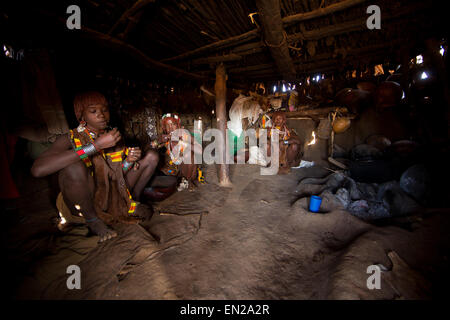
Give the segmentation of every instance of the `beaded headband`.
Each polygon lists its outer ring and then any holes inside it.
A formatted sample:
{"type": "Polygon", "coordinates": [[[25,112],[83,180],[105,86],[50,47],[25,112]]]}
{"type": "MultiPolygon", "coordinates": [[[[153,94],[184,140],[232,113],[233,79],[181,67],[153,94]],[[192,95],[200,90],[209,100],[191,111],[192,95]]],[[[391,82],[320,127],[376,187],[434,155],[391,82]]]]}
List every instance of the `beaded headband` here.
{"type": "Polygon", "coordinates": [[[166,121],[167,121],[170,119],[176,120],[174,121],[177,122],[178,126],[180,123],[180,119],[178,115],[176,114],[171,113],[167,113],[162,116],[162,125],[164,125],[166,121]]]}
{"type": "Polygon", "coordinates": [[[172,115],[171,113],[167,113],[163,115],[162,118],[162,119],[169,118],[173,118],[178,120],[179,119],[178,115],[174,114],[172,115]]]}

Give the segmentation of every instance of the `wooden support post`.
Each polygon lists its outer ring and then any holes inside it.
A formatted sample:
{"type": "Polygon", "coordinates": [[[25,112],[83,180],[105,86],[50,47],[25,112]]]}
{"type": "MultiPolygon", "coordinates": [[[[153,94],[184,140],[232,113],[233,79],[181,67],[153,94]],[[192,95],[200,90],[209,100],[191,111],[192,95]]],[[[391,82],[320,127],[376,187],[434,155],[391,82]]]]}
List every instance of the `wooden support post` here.
{"type": "Polygon", "coordinates": [[[265,43],[269,48],[272,56],[280,72],[285,80],[295,80],[296,76],[294,64],[290,56],[287,40],[287,35],[283,28],[283,24],[280,11],[280,0],[257,0],[256,3],[262,24],[263,32],[265,43]]]}
{"type": "Polygon", "coordinates": [[[221,63],[217,66],[216,71],[215,93],[216,97],[216,110],[217,128],[222,132],[224,139],[222,146],[223,150],[222,154],[223,154],[222,164],[219,165],[219,184],[223,186],[230,186],[231,182],[229,176],[229,166],[226,162],[226,152],[228,152],[227,147],[226,141],[227,133],[227,123],[226,100],[226,76],[227,78],[225,67],[223,63],[221,63]]]}

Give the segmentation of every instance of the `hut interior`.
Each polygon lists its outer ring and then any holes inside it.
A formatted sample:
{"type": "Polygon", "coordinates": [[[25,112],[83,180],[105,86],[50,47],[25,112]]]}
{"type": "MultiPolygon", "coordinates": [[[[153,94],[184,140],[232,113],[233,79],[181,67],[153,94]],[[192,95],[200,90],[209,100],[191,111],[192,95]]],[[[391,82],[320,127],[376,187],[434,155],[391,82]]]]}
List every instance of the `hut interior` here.
{"type": "MultiPolygon", "coordinates": [[[[3,183],[1,188],[2,232],[4,290],[10,299],[213,300],[272,300],[345,299],[356,300],[439,299],[448,296],[450,237],[449,151],[450,101],[448,40],[444,5],[437,1],[399,0],[103,0],[17,1],[0,4],[0,63],[3,113],[0,138],[3,183]],[[140,194],[129,185],[131,202],[146,208],[150,217],[128,223],[104,221],[115,234],[104,242],[80,208],[77,216],[69,205],[63,171],[74,164],[93,174],[102,158],[109,165],[106,148],[96,148],[102,137],[111,137],[115,127],[126,147],[140,148],[140,161],[132,162],[130,156],[137,149],[128,149],[118,163],[131,163],[132,169],[117,167],[121,175],[151,172],[140,194]],[[69,145],[70,133],[89,131],[74,112],[74,99],[81,93],[94,91],[106,97],[110,123],[85,146],[69,145]],[[191,143],[201,148],[200,161],[195,161],[190,179],[173,156],[165,127],[176,114],[191,143]],[[179,175],[168,175],[159,164],[169,156],[179,175]],[[94,172],[82,165],[94,157],[94,172]],[[64,139],[67,149],[57,149],[64,139]]],[[[97,190],[90,203],[100,208],[97,190]]],[[[95,174],[95,189],[101,185],[95,174]]],[[[110,184],[118,183],[110,173],[110,184]]]]}

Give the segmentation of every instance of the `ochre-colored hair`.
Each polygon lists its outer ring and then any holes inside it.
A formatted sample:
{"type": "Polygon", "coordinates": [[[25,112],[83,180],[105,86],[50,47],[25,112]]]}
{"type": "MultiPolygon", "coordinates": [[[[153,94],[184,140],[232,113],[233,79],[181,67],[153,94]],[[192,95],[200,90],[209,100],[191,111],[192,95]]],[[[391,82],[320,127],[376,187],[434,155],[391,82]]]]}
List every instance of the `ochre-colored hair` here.
{"type": "Polygon", "coordinates": [[[88,91],[90,92],[86,92],[79,94],[77,94],[74,99],[74,109],[75,115],[78,121],[80,121],[84,110],[89,106],[98,104],[107,106],[108,104],[106,99],[104,95],[98,92],[94,91],[88,91]]]}
{"type": "Polygon", "coordinates": [[[169,113],[164,115],[161,121],[161,124],[164,130],[164,127],[167,122],[167,121],[171,120],[176,123],[180,126],[180,119],[178,115],[173,113],[169,113]]]}

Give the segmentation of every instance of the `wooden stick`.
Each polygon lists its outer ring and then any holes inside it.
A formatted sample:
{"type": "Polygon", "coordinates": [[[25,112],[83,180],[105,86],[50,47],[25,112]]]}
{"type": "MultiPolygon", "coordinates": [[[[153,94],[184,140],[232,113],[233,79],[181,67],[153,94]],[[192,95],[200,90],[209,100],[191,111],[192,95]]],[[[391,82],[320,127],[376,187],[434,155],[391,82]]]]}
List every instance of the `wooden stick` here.
{"type": "Polygon", "coordinates": [[[241,60],[242,56],[240,55],[231,53],[226,55],[216,56],[204,58],[200,58],[192,61],[192,63],[196,65],[203,64],[215,64],[220,62],[233,61],[241,60]]]}
{"type": "Polygon", "coordinates": [[[149,4],[155,2],[155,0],[137,0],[130,9],[127,10],[119,19],[108,32],[108,35],[112,35],[116,28],[128,18],[132,16],[149,4]]]}
{"type": "Polygon", "coordinates": [[[310,109],[306,110],[296,111],[286,113],[286,117],[289,118],[296,117],[313,116],[326,115],[330,112],[338,111],[343,113],[347,113],[348,112],[347,108],[337,107],[326,107],[324,108],[310,109]]]}
{"type": "MultiPolygon", "coordinates": [[[[319,28],[308,31],[304,31],[297,33],[292,34],[288,36],[288,41],[293,41],[298,39],[307,40],[316,40],[328,37],[351,32],[356,31],[367,30],[366,21],[367,17],[362,17],[357,19],[350,21],[319,28]]],[[[409,16],[413,13],[424,9],[428,5],[425,3],[420,3],[402,8],[393,12],[389,12],[383,13],[383,23],[386,23],[387,21],[402,18],[409,16]]]]}
{"type": "Polygon", "coordinates": [[[331,157],[328,157],[328,161],[333,164],[342,169],[346,170],[347,168],[347,166],[346,166],[340,162],[336,160],[331,157]]]}
{"type": "MultiPolygon", "coordinates": [[[[205,81],[206,80],[211,80],[207,77],[202,75],[191,73],[181,69],[160,62],[152,59],[135,47],[121,40],[111,36],[89,28],[84,26],[79,32],[80,35],[98,41],[103,41],[110,48],[123,50],[129,53],[131,57],[137,60],[144,66],[150,69],[156,69],[173,72],[175,77],[177,75],[188,79],[205,81]]],[[[57,16],[53,13],[39,9],[39,13],[49,17],[53,18],[61,23],[65,24],[66,20],[57,16]]]]}
{"type": "Polygon", "coordinates": [[[330,124],[331,126],[331,134],[330,132],[331,138],[329,142],[330,143],[329,150],[329,157],[333,158],[334,145],[334,141],[335,133],[333,129],[333,125],[336,117],[337,111],[336,111],[332,113],[332,119],[330,124]]]}
{"type": "Polygon", "coordinates": [[[227,134],[226,130],[227,124],[226,99],[226,74],[225,67],[222,62],[216,69],[216,81],[215,85],[216,103],[216,110],[217,128],[221,131],[223,135],[222,152],[223,155],[222,164],[219,165],[219,181],[220,185],[225,186],[230,186],[231,182],[229,176],[229,166],[226,162],[226,156],[228,151],[226,141],[227,134]]]}
{"type": "Polygon", "coordinates": [[[324,16],[333,13],[344,10],[350,7],[355,6],[362,3],[368,0],[345,0],[340,2],[330,5],[324,8],[321,8],[304,13],[301,13],[285,17],[282,20],[285,25],[289,25],[300,22],[324,16]]]}
{"type": "Polygon", "coordinates": [[[120,48],[126,51],[135,59],[141,63],[145,66],[154,69],[159,69],[165,71],[169,71],[174,73],[174,75],[178,75],[185,78],[199,80],[207,80],[207,77],[188,72],[183,70],[160,62],[152,59],[145,54],[141,51],[133,46],[118,39],[103,33],[90,29],[86,27],[83,27],[80,32],[84,34],[85,36],[96,40],[97,41],[103,41],[107,43],[110,47],[116,48],[120,48]]]}
{"type": "Polygon", "coordinates": [[[226,39],[215,42],[205,46],[185,53],[174,57],[168,58],[161,60],[161,62],[166,62],[184,59],[190,57],[194,55],[199,54],[212,49],[222,48],[233,45],[236,45],[236,43],[242,42],[245,40],[253,39],[257,37],[259,33],[259,29],[255,29],[250,31],[243,34],[226,39]]]}

